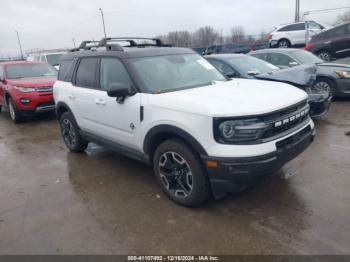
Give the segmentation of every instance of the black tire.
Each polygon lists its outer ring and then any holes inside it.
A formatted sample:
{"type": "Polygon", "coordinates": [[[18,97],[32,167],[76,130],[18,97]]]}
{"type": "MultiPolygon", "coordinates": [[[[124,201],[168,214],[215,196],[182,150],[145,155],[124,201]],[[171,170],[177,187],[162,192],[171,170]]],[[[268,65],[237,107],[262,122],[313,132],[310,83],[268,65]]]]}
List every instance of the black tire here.
{"type": "Polygon", "coordinates": [[[318,57],[327,62],[332,60],[332,53],[327,50],[322,50],[317,53],[318,57]]]}
{"type": "Polygon", "coordinates": [[[277,44],[277,47],[280,48],[289,48],[291,46],[291,42],[287,39],[280,39],[277,44]]]}
{"type": "Polygon", "coordinates": [[[2,106],[0,104],[0,114],[2,111],[2,106]]]}
{"type": "Polygon", "coordinates": [[[321,77],[323,78],[317,78],[313,85],[314,90],[315,89],[319,89],[323,87],[324,88],[328,88],[329,90],[330,95],[335,96],[336,92],[336,85],[332,80],[325,78],[321,77]]]}
{"type": "Polygon", "coordinates": [[[79,128],[73,116],[68,112],[64,112],[61,116],[59,121],[61,130],[62,137],[66,145],[71,152],[78,153],[82,153],[87,147],[89,142],[82,137],[79,132],[79,128]]]}
{"type": "Polygon", "coordinates": [[[157,181],[166,195],[175,202],[181,205],[191,207],[196,206],[207,200],[211,193],[207,174],[197,153],[190,147],[182,141],[178,139],[169,139],[159,145],[154,154],[153,161],[153,165],[154,171],[157,181]]]}
{"type": "Polygon", "coordinates": [[[18,111],[12,99],[13,98],[8,98],[8,105],[10,116],[13,122],[17,124],[18,123],[22,122],[23,120],[22,114],[18,111]]]}

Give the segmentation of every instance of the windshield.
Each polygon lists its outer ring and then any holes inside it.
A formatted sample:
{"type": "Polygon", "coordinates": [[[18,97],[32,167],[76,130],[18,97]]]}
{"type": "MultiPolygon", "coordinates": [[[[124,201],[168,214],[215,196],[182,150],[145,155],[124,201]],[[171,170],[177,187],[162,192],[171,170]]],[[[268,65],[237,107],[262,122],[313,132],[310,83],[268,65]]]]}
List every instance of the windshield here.
{"type": "Polygon", "coordinates": [[[300,50],[299,50],[291,53],[293,57],[297,60],[302,64],[308,64],[313,65],[323,63],[324,61],[315,55],[308,51],[300,50]]]}
{"type": "Polygon", "coordinates": [[[55,65],[59,65],[60,61],[61,58],[63,54],[48,54],[50,55],[46,55],[47,59],[47,61],[50,65],[55,66],[55,65]]]}
{"type": "Polygon", "coordinates": [[[196,54],[178,54],[176,55],[172,55],[141,58],[131,59],[132,63],[136,70],[136,71],[146,87],[151,93],[156,93],[179,90],[189,88],[198,87],[212,84],[216,81],[226,81],[226,78],[202,57],[196,54]]]}
{"type": "Polygon", "coordinates": [[[257,58],[249,56],[238,56],[236,57],[232,57],[227,59],[226,61],[231,65],[238,70],[240,74],[245,75],[252,74],[256,74],[271,73],[271,72],[279,70],[279,68],[271,64],[257,58]]]}
{"type": "Polygon", "coordinates": [[[6,74],[8,79],[16,79],[23,78],[40,77],[51,76],[55,76],[57,75],[57,71],[51,66],[47,64],[37,64],[27,63],[29,64],[24,64],[8,65],[6,68],[6,74]]]}

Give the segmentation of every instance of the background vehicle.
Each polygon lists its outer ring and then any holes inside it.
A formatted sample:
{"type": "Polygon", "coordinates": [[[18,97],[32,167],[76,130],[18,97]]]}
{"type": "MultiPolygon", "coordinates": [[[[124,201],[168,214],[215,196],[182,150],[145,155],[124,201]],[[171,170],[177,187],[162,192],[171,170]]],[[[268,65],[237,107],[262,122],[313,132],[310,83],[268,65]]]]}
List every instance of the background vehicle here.
{"type": "Polygon", "coordinates": [[[28,54],[27,59],[27,61],[45,62],[53,66],[58,70],[61,57],[66,53],[67,53],[67,50],[58,49],[54,50],[33,49],[26,52],[28,54]]]}
{"type": "Polygon", "coordinates": [[[0,63],[0,107],[8,107],[11,118],[15,123],[21,122],[23,118],[23,115],[30,114],[52,111],[55,109],[52,90],[56,78],[57,72],[52,66],[46,63],[34,62],[18,61],[16,62],[8,62],[0,63]]]}
{"type": "Polygon", "coordinates": [[[305,21],[307,22],[302,22],[286,24],[277,27],[274,31],[270,33],[269,37],[269,41],[270,47],[288,48],[289,47],[299,45],[305,45],[309,36],[313,36],[323,30],[325,27],[313,21],[305,21]]]}
{"type": "Polygon", "coordinates": [[[330,90],[333,96],[350,96],[350,65],[330,63],[326,63],[318,57],[310,52],[298,49],[266,49],[252,52],[250,55],[268,62],[280,68],[288,68],[304,64],[311,65],[316,65],[317,67],[316,79],[313,86],[317,89],[330,90]]]}
{"type": "Polygon", "coordinates": [[[103,145],[153,166],[156,178],[165,194],[174,201],[182,205],[191,206],[200,204],[212,194],[218,199],[230,192],[236,192],[251,186],[264,175],[274,172],[287,162],[305,150],[314,138],[314,125],[309,116],[309,107],[306,93],[291,86],[283,83],[241,79],[237,81],[229,81],[206,60],[191,49],[164,47],[159,39],[150,39],[153,43],[145,43],[145,39],[108,38],[101,41],[94,51],[89,50],[72,52],[62,58],[58,79],[54,86],[54,94],[57,113],[63,138],[68,148],[74,152],[83,152],[90,141],[103,145]],[[118,45],[122,42],[129,41],[129,46],[118,45]]]}
{"type": "Polygon", "coordinates": [[[329,61],[336,58],[340,58],[350,56],[350,23],[346,23],[341,25],[340,25],[333,28],[320,33],[312,37],[312,39],[306,44],[305,49],[319,56],[323,61],[329,61]]]}
{"type": "Polygon", "coordinates": [[[275,66],[262,60],[247,55],[239,54],[224,54],[222,55],[216,55],[206,56],[205,58],[222,73],[229,78],[239,78],[258,79],[283,82],[290,84],[302,89],[307,92],[309,96],[310,114],[313,117],[318,117],[326,114],[329,110],[331,102],[331,96],[329,90],[320,90],[313,88],[312,84],[316,77],[316,67],[307,65],[281,70],[275,66]]]}

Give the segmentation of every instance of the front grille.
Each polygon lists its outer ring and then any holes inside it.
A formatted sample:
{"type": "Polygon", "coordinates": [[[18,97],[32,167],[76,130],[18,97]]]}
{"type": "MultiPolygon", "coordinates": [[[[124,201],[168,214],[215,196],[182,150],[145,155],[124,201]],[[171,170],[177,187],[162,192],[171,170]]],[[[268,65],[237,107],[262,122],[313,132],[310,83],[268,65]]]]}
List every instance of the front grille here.
{"type": "Polygon", "coordinates": [[[54,101],[50,101],[48,102],[44,102],[38,103],[37,107],[40,107],[53,106],[55,105],[55,102],[54,101]]]}
{"type": "Polygon", "coordinates": [[[53,87],[51,86],[46,86],[44,87],[38,87],[36,88],[37,92],[48,92],[52,93],[53,91],[53,87]]]}
{"type": "Polygon", "coordinates": [[[262,119],[268,126],[264,131],[262,138],[266,143],[266,140],[270,140],[274,139],[278,136],[292,131],[310,119],[309,114],[309,106],[306,100],[302,102],[297,104],[290,107],[268,115],[262,116],[262,119]]]}

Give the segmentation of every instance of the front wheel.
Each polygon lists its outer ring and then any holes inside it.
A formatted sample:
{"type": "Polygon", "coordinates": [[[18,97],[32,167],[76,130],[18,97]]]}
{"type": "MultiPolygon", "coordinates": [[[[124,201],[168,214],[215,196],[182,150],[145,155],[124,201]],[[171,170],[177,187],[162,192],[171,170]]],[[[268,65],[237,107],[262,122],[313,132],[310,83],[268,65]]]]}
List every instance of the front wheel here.
{"type": "Polygon", "coordinates": [[[88,141],[86,140],[80,135],[78,126],[75,121],[74,117],[68,112],[65,112],[60,118],[60,123],[61,133],[64,141],[69,150],[73,152],[78,153],[84,152],[88,145],[88,141]]]}
{"type": "Polygon", "coordinates": [[[22,122],[22,117],[21,113],[17,110],[15,105],[12,99],[13,98],[9,98],[8,100],[8,104],[10,116],[13,122],[17,124],[18,123],[22,122]]]}
{"type": "Polygon", "coordinates": [[[157,180],[163,191],[170,199],[179,204],[185,206],[197,206],[206,200],[210,195],[210,187],[208,177],[199,157],[196,152],[182,141],[177,139],[169,139],[162,143],[156,150],[153,159],[154,172],[157,180]]]}

